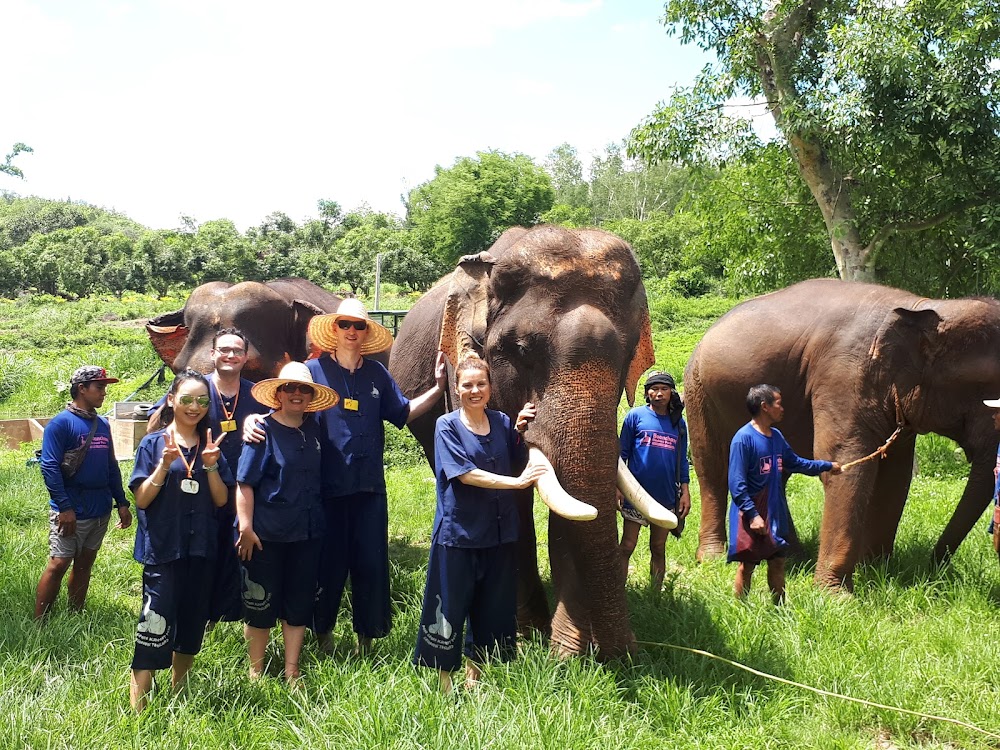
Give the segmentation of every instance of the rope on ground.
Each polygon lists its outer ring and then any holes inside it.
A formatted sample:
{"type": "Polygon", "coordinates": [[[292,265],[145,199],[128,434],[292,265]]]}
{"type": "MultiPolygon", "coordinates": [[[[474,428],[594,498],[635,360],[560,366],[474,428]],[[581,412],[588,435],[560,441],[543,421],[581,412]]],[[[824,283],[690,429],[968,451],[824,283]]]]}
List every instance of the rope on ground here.
{"type": "Polygon", "coordinates": [[[808,691],[821,695],[880,709],[887,710],[941,722],[948,723],[968,729],[994,739],[1000,739],[1000,734],[989,731],[972,724],[959,720],[925,713],[899,707],[882,704],[833,692],[776,676],[703,650],[666,643],[637,641],[640,645],[661,647],[695,654],[717,660],[760,677],[808,691]]]}
{"type": "Polygon", "coordinates": [[[898,392],[894,391],[894,396],[897,420],[897,426],[895,430],[884,444],[871,453],[864,457],[847,463],[841,466],[841,471],[845,471],[852,467],[866,462],[872,460],[877,457],[884,459],[888,449],[899,436],[905,427],[905,420],[902,413],[902,408],[899,401],[898,392]]]}

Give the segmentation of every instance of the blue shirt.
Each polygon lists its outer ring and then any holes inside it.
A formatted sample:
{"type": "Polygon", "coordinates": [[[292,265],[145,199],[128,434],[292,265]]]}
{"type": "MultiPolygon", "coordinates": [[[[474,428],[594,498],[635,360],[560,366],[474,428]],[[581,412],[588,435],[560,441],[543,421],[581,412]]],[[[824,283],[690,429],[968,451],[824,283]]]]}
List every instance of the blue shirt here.
{"type": "Polygon", "coordinates": [[[750,520],[759,515],[752,499],[767,486],[768,490],[767,508],[770,531],[780,549],[788,546],[787,538],[790,532],[790,516],[785,495],[783,477],[795,473],[816,476],[833,468],[830,461],[804,459],[795,454],[779,430],[772,426],[770,437],[762,435],[748,422],[736,434],[732,440],[730,450],[728,482],[732,501],[729,518],[730,560],[735,553],[736,533],[739,510],[750,520]]]}
{"type": "MultiPolygon", "coordinates": [[[[180,481],[187,478],[187,470],[180,456],[171,464],[163,486],[148,507],[137,511],[137,528],[133,557],[140,563],[154,565],[167,563],[186,557],[214,558],[217,551],[217,525],[215,509],[200,453],[204,448],[204,441],[194,448],[182,450],[188,462],[194,461],[192,477],[200,485],[196,494],[190,494],[180,490],[180,481]]],[[[143,481],[154,473],[163,453],[164,443],[164,430],[159,430],[145,436],[139,444],[129,485],[133,493],[143,481]]],[[[233,479],[224,455],[220,455],[218,464],[220,477],[226,485],[233,486],[233,479]]]]}
{"type": "Polygon", "coordinates": [[[518,537],[518,513],[512,491],[493,488],[482,488],[464,484],[456,478],[475,469],[481,469],[495,474],[514,476],[513,466],[524,462],[526,450],[524,444],[507,415],[497,411],[486,410],[491,432],[484,437],[473,433],[460,421],[460,411],[453,411],[438,418],[435,429],[435,466],[437,503],[432,542],[446,546],[473,548],[489,547],[516,541],[518,537]]]}
{"type": "Polygon", "coordinates": [[[237,473],[237,482],[254,487],[253,529],[262,541],[291,542],[317,538],[323,535],[325,527],[321,496],[323,468],[319,425],[313,420],[307,418],[300,429],[284,426],[271,416],[263,422],[267,437],[263,442],[248,444],[243,450],[237,473]]]}
{"type": "Polygon", "coordinates": [[[682,484],[689,483],[690,479],[687,452],[687,429],[682,417],[677,426],[673,425],[670,415],[659,416],[648,404],[630,410],[622,425],[620,439],[621,457],[642,487],[660,504],[666,508],[673,510],[677,503],[676,485],[678,481],[682,484]],[[680,458],[680,476],[678,480],[678,458],[680,458]],[[684,430],[679,428],[684,423],[684,430]]]}
{"type": "Polygon", "coordinates": [[[56,512],[74,510],[78,520],[102,517],[111,512],[113,500],[117,507],[129,505],[122,484],[121,472],[114,454],[110,426],[107,420],[94,414],[98,425],[80,468],[72,478],[65,480],[59,466],[66,451],[80,447],[84,444],[92,426],[91,421],[64,410],[49,420],[43,432],[40,464],[44,482],[49,494],[49,507],[56,512]]]}
{"type": "Polygon", "coordinates": [[[331,482],[328,497],[339,497],[364,492],[386,494],[384,470],[384,420],[402,429],[409,416],[409,402],[383,365],[375,360],[364,358],[360,367],[352,374],[326,352],[320,357],[306,362],[315,382],[333,388],[341,397],[336,406],[316,414],[324,437],[324,461],[329,463],[331,482]],[[357,410],[345,408],[350,400],[357,401],[357,410]]]}

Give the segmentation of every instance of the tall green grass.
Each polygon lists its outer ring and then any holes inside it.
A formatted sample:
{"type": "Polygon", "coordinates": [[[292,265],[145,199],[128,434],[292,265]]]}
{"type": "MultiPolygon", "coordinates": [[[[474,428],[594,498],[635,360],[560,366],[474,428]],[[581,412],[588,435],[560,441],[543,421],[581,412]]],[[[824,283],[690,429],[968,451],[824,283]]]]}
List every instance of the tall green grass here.
{"type": "MultiPolygon", "coordinates": [[[[300,690],[288,690],[276,676],[252,684],[246,677],[246,651],[238,625],[221,624],[208,636],[188,689],[176,696],[160,688],[146,713],[136,718],[128,709],[127,680],[140,597],[140,566],[130,559],[134,531],[110,531],[97,563],[87,609],[77,616],[66,612],[64,592],[50,621],[40,628],[30,619],[34,589],[46,559],[47,499],[37,468],[25,466],[30,447],[0,455],[0,748],[206,747],[211,748],[343,747],[596,748],[602,750],[659,746],[691,748],[988,748],[1000,744],[964,728],[822,697],[749,674],[720,662],[653,643],[704,649],[790,680],[922,712],[949,716],[995,731],[1000,727],[1000,649],[992,633],[1000,597],[1000,570],[981,522],[945,568],[929,564],[931,548],[962,493],[961,466],[931,471],[924,459],[902,519],[894,556],[888,561],[859,567],[854,598],[834,596],[816,589],[811,581],[819,534],[822,494],[818,481],[794,476],[789,485],[791,507],[806,555],[790,564],[787,606],[770,605],[762,569],[746,603],[731,598],[733,568],[719,561],[694,563],[700,502],[695,482],[692,522],[681,540],[668,539],[668,572],[663,592],[649,591],[647,533],[641,535],[627,589],[632,627],[642,644],[634,660],[602,665],[589,658],[555,660],[541,639],[523,641],[518,661],[488,667],[479,691],[438,696],[434,675],[409,665],[418,620],[434,506],[431,471],[423,464],[401,459],[389,469],[390,523],[394,630],[367,659],[352,657],[348,599],[335,632],[341,648],[332,658],[322,657],[309,641],[302,662],[306,682],[300,690]]],[[[657,334],[658,361],[683,363],[707,319],[657,334]]],[[[118,348],[96,327],[94,353],[141,363],[141,327],[118,348]]],[[[26,382],[61,378],[60,346],[52,342],[26,382]]],[[[536,502],[535,521],[543,576],[548,579],[546,511],[536,502]]],[[[412,439],[400,433],[398,449],[406,460],[412,439]]],[[[950,445],[933,444],[930,451],[956,458],[950,445]]],[[[14,349],[6,338],[0,353],[14,349]]]]}

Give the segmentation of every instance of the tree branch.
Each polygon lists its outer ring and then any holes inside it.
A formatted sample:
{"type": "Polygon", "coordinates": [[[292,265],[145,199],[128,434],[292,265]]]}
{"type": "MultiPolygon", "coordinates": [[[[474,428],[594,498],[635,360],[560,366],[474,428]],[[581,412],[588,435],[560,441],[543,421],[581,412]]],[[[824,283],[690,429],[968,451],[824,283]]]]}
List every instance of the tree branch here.
{"type": "Polygon", "coordinates": [[[933,216],[918,220],[891,222],[883,226],[864,250],[865,255],[875,255],[890,237],[898,233],[905,233],[922,231],[933,228],[971,208],[981,205],[985,202],[985,198],[976,198],[958,204],[933,216]]]}

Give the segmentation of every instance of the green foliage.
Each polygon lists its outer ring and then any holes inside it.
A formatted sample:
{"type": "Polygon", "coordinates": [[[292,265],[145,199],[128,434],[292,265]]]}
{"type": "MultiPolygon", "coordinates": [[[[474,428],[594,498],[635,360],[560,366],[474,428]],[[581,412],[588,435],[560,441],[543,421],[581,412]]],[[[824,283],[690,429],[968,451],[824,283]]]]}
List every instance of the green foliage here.
{"type": "Polygon", "coordinates": [[[23,171],[11,162],[18,154],[26,152],[29,153],[33,152],[32,148],[23,143],[19,142],[14,144],[10,153],[6,155],[4,162],[0,166],[0,174],[4,174],[23,179],[23,171]]]}
{"type": "Polygon", "coordinates": [[[487,249],[510,226],[531,226],[538,223],[542,214],[551,208],[554,202],[554,193],[549,175],[528,157],[521,154],[508,155],[497,151],[487,151],[459,159],[449,168],[435,167],[435,178],[414,188],[409,194],[407,202],[407,221],[412,227],[418,246],[446,265],[452,265],[463,255],[487,249]]]}
{"type": "Polygon", "coordinates": [[[917,469],[920,475],[939,478],[945,478],[964,479],[968,477],[970,465],[966,459],[964,452],[952,439],[933,434],[918,435],[916,442],[916,459],[917,469]]]}

